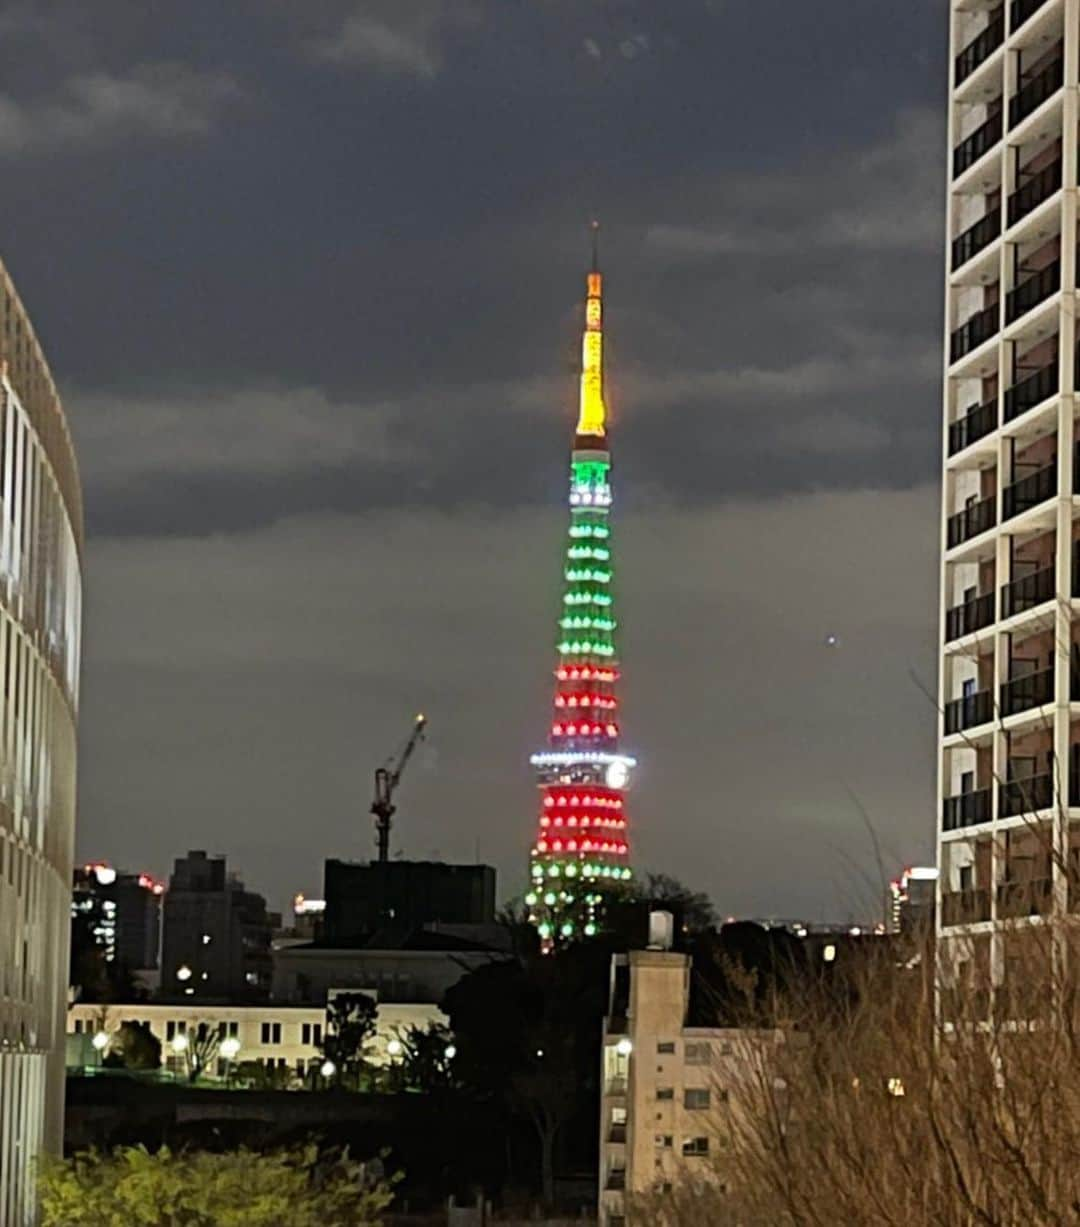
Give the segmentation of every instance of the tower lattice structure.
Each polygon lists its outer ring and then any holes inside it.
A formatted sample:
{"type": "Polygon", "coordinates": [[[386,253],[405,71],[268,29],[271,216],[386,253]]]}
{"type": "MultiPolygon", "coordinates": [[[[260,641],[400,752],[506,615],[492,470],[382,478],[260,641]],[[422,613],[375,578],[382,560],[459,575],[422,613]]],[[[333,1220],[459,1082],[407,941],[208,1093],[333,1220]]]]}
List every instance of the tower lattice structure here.
{"type": "Polygon", "coordinates": [[[526,902],[545,949],[599,931],[606,903],[627,890],[631,877],[624,796],[634,759],[621,752],[617,685],[619,678],[613,589],[613,552],[610,521],[612,499],[611,468],[603,378],[602,280],[594,255],[593,270],[588,274],[579,413],[570,466],[570,521],[565,562],[552,719],[546,749],[533,755],[540,800],[537,833],[530,857],[531,882],[526,902]]]}

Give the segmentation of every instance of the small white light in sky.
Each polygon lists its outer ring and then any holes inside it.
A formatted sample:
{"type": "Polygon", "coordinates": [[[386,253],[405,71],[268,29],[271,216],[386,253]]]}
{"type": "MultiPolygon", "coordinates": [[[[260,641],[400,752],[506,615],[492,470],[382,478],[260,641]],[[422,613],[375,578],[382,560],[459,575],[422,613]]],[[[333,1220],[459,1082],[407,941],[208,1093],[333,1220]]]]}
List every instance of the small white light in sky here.
{"type": "Polygon", "coordinates": [[[826,634],[824,642],[827,647],[837,647],[840,641],[838,635],[830,632],[831,633],[826,634]]]}

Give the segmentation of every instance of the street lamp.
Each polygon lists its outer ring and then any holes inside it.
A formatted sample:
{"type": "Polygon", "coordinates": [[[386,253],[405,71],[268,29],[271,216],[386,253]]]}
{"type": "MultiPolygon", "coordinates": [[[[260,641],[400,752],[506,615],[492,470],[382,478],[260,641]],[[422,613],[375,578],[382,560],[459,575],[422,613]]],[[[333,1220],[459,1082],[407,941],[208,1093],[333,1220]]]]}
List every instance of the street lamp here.
{"type": "Polygon", "coordinates": [[[97,1063],[99,1067],[103,1064],[104,1053],[110,1042],[110,1037],[103,1029],[94,1034],[91,1041],[93,1047],[97,1055],[97,1063]]]}
{"type": "Polygon", "coordinates": [[[391,1038],[386,1045],[388,1055],[392,1058],[396,1058],[402,1054],[402,1043],[396,1038],[391,1038]]]}
{"type": "Polygon", "coordinates": [[[457,1054],[457,1050],[455,1044],[448,1044],[445,1050],[445,1057],[448,1061],[454,1059],[457,1054]]]}
{"type": "Polygon", "coordinates": [[[619,1056],[626,1058],[633,1052],[633,1044],[629,1038],[625,1037],[620,1039],[616,1045],[616,1051],[619,1056]]]}
{"type": "Polygon", "coordinates": [[[320,1073],[324,1079],[329,1079],[333,1077],[336,1072],[336,1066],[334,1062],[330,1060],[325,1060],[320,1068],[320,1073]]]}
{"type": "Polygon", "coordinates": [[[230,1082],[231,1064],[239,1053],[241,1045],[239,1039],[234,1036],[230,1036],[221,1041],[219,1048],[219,1052],[225,1062],[225,1079],[227,1086],[230,1082]]]}

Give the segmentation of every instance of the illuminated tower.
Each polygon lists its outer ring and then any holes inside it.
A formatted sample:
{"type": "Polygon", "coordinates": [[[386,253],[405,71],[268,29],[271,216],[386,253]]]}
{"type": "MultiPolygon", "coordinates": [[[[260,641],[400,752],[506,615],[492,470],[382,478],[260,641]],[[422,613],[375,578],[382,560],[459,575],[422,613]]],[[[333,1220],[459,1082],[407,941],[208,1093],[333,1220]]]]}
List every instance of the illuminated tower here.
{"type": "Polygon", "coordinates": [[[634,760],[619,751],[618,680],[612,574],[610,457],[604,398],[602,351],[602,278],[597,268],[594,227],[593,270],[588,274],[579,417],[570,461],[570,522],[559,629],[554,708],[547,749],[531,757],[537,773],[540,804],[537,836],[531,852],[530,919],[537,925],[544,948],[596,932],[602,921],[604,901],[625,890],[631,877],[623,795],[634,760]]]}

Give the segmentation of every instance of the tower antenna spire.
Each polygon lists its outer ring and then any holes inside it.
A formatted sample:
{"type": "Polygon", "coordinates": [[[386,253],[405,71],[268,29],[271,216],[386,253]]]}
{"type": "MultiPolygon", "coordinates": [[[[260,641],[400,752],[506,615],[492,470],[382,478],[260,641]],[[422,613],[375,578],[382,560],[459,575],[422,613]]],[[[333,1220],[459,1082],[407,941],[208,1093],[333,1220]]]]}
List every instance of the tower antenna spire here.
{"type": "Polygon", "coordinates": [[[592,256],[591,265],[591,272],[595,273],[599,273],[599,238],[600,224],[599,220],[595,219],[590,223],[591,237],[591,252],[592,256]]]}

